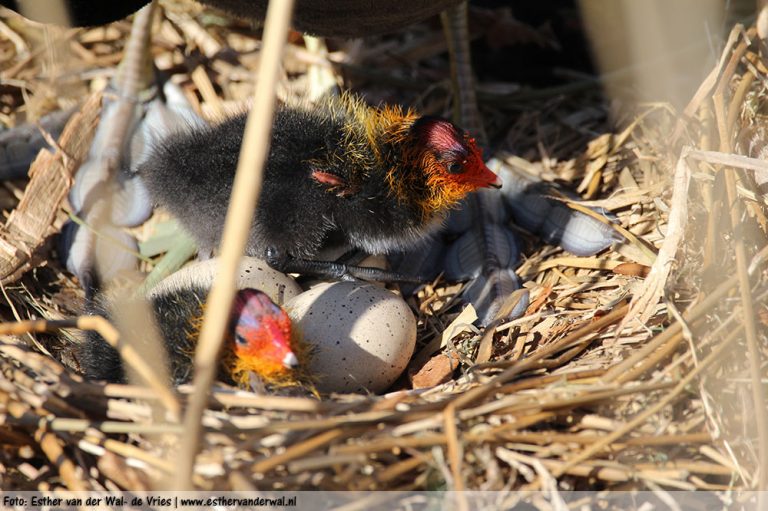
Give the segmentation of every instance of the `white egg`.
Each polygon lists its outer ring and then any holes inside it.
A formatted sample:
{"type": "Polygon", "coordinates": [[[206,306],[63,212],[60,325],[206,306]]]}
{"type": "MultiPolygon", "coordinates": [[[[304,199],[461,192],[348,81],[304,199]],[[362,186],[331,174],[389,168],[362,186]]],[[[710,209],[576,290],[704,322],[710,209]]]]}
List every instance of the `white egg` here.
{"type": "MultiPolygon", "coordinates": [[[[238,289],[252,288],[261,290],[277,303],[284,303],[300,294],[303,290],[292,278],[271,268],[266,262],[255,258],[246,256],[241,260],[238,277],[238,289]]],[[[218,259],[210,259],[187,265],[164,279],[150,290],[149,296],[154,296],[162,292],[167,292],[190,287],[194,285],[208,288],[212,286],[218,266],[218,259]]]]}
{"type": "Polygon", "coordinates": [[[357,281],[327,283],[321,284],[286,302],[285,307],[294,322],[294,328],[314,350],[309,365],[309,372],[318,379],[318,389],[323,392],[383,392],[397,379],[406,367],[413,353],[416,339],[416,320],[408,305],[394,293],[367,283],[357,281]]]}

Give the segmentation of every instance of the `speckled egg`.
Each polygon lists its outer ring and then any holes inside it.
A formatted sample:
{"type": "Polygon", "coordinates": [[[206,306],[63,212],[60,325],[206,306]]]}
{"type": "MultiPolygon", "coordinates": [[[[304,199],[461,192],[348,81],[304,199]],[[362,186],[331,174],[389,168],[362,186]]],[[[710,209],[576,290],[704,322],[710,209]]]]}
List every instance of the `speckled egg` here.
{"type": "Polygon", "coordinates": [[[413,353],[416,337],[416,319],[406,303],[398,296],[391,292],[368,283],[357,282],[345,282],[323,283],[286,302],[285,307],[293,321],[297,332],[314,350],[309,369],[310,373],[318,379],[318,390],[324,392],[383,392],[397,379],[406,367],[413,353]]]}
{"type": "MultiPolygon", "coordinates": [[[[297,297],[302,291],[301,287],[290,277],[273,269],[264,261],[251,257],[242,257],[239,269],[238,278],[238,289],[252,288],[261,290],[277,303],[284,303],[293,298],[297,297]]],[[[214,280],[218,265],[218,259],[210,259],[208,260],[189,264],[161,281],[150,291],[149,295],[153,296],[158,293],[187,288],[194,285],[210,288],[214,280]]]]}

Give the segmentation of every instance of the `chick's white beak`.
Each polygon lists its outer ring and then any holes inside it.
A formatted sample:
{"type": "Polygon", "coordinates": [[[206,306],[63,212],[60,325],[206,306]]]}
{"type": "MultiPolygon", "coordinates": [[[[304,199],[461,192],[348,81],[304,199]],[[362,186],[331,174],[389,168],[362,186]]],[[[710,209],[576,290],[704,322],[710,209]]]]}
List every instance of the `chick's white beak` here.
{"type": "Polygon", "coordinates": [[[283,360],[283,365],[287,368],[291,369],[297,367],[298,365],[298,360],[296,356],[293,352],[288,352],[285,356],[283,360]]]}
{"type": "Polygon", "coordinates": [[[487,166],[483,165],[483,167],[481,170],[481,179],[485,187],[501,188],[503,183],[501,177],[497,174],[490,170],[487,166]]]}

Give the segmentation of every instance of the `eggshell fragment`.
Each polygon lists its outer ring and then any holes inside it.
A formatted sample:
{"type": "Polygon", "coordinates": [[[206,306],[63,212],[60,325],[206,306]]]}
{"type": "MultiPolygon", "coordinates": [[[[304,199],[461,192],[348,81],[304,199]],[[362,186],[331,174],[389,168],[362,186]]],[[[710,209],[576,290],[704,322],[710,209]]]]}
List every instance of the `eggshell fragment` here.
{"type": "Polygon", "coordinates": [[[416,319],[406,303],[394,293],[367,283],[357,281],[327,283],[321,284],[288,301],[285,306],[297,332],[314,349],[309,366],[309,372],[318,379],[318,389],[323,392],[383,392],[397,379],[406,367],[414,351],[416,336],[416,319]]]}
{"type": "MultiPolygon", "coordinates": [[[[250,288],[259,289],[277,303],[283,303],[299,295],[302,291],[299,285],[290,277],[273,269],[264,261],[251,257],[246,256],[241,259],[237,281],[237,289],[250,288]]],[[[190,264],[164,279],[149,291],[149,296],[154,296],[166,292],[189,288],[194,285],[209,288],[213,285],[218,266],[219,260],[215,258],[190,264]]]]}

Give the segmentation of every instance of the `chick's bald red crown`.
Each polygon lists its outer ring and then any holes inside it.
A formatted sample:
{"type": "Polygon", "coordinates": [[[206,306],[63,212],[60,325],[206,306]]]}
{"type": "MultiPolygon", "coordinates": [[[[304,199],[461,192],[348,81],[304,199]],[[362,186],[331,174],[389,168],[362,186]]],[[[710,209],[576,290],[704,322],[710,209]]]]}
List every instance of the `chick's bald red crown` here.
{"type": "Polygon", "coordinates": [[[490,187],[501,188],[502,184],[501,179],[484,164],[482,156],[482,151],[477,145],[475,139],[452,123],[442,118],[430,116],[423,116],[414,123],[412,129],[420,143],[435,153],[436,160],[442,164],[444,171],[453,176],[456,181],[465,183],[475,188],[490,187]]]}
{"type": "Polygon", "coordinates": [[[263,368],[268,361],[276,372],[281,368],[290,369],[296,366],[297,358],[291,347],[291,322],[286,312],[272,301],[265,293],[254,289],[244,289],[237,292],[232,312],[233,322],[233,335],[235,342],[235,352],[238,357],[244,360],[252,357],[259,360],[259,366],[263,368]]]}

